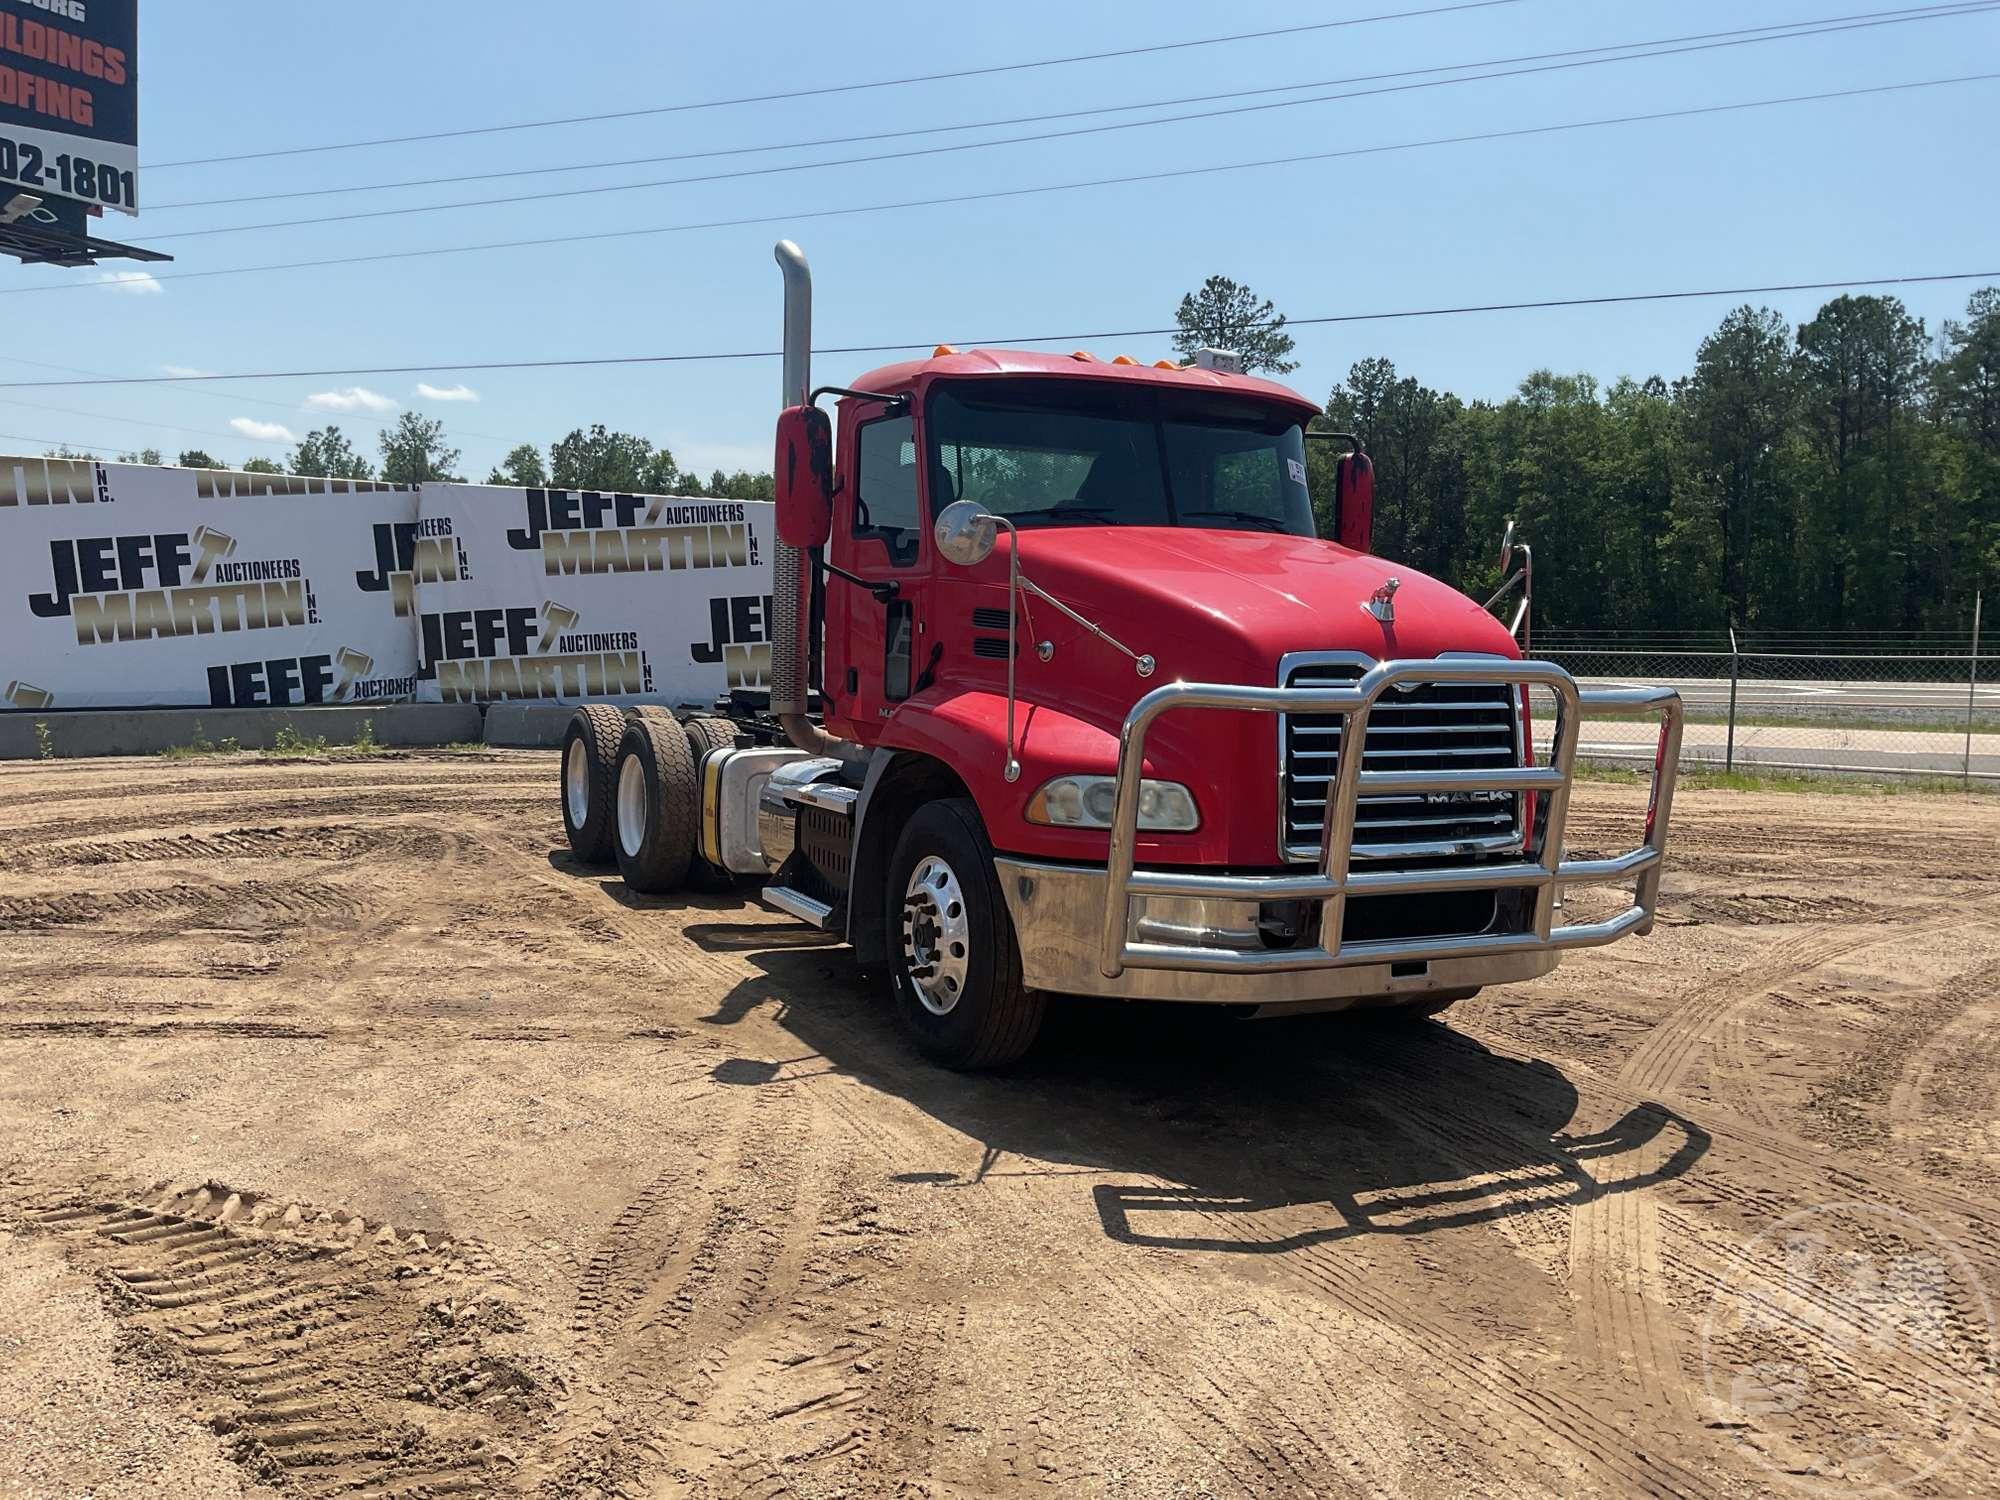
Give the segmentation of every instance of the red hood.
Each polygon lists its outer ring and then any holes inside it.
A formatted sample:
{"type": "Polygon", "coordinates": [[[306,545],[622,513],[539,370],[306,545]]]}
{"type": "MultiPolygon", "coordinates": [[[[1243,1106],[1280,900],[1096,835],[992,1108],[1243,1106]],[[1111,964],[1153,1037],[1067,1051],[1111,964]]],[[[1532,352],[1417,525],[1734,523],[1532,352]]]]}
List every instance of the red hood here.
{"type": "MultiPolygon", "coordinates": [[[[1020,533],[1023,574],[1129,648],[1157,659],[1154,674],[1140,678],[1130,661],[1030,594],[1021,599],[1022,646],[1016,658],[1022,775],[1014,784],[979,778],[979,768],[998,772],[995,754],[1006,703],[1007,535],[978,566],[940,570],[928,601],[932,639],[951,664],[934,686],[912,698],[882,729],[857,724],[893,747],[918,749],[961,768],[971,780],[999,848],[1040,858],[1103,860],[1106,837],[1099,831],[1041,828],[1024,820],[1024,801],[1049,777],[1065,773],[1108,774],[1116,765],[1119,726],[1140,695],[1174,680],[1276,687],[1282,658],[1293,652],[1358,652],[1370,658],[1434,658],[1451,651],[1518,657],[1518,647],[1502,624],[1460,593],[1416,571],[1321,540],[1269,533],[1178,528],[1062,527],[1020,533]],[[1393,626],[1377,622],[1363,606],[1391,576],[1399,580],[1393,626]]],[[[1162,716],[1147,737],[1147,774],[1184,782],[1194,793],[1203,824],[1195,834],[1141,839],[1141,858],[1169,863],[1251,868],[1280,864],[1275,803],[1279,749],[1275,715],[1188,711],[1162,716]]]]}
{"type": "Polygon", "coordinates": [[[1517,645],[1501,623],[1462,593],[1412,568],[1354,552],[1326,540],[1260,532],[1172,528],[1094,528],[1035,529],[1021,534],[1023,574],[1159,663],[1158,681],[1203,675],[1228,661],[1236,681],[1273,683],[1279,657],[1294,651],[1358,651],[1372,658],[1432,658],[1449,651],[1519,656],[1517,645]],[[1363,606],[1391,578],[1398,579],[1394,624],[1379,623],[1363,606]]]}

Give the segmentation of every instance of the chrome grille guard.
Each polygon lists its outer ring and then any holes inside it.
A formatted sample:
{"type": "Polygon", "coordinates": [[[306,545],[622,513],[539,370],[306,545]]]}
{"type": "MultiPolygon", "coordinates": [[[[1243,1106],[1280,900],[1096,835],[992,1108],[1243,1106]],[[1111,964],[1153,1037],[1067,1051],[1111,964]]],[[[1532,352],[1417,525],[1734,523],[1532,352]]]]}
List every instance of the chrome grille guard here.
{"type": "Polygon", "coordinates": [[[1128,967],[1216,972],[1301,970],[1357,964],[1445,959],[1594,946],[1650,931],[1656,910],[1683,724],[1681,697],[1670,688],[1581,689],[1566,671],[1548,662],[1456,659],[1383,661],[1349,687],[1291,688],[1178,682],[1155,689],[1138,700],[1122,724],[1100,960],[1101,973],[1114,980],[1128,967]],[[1148,730],[1162,714],[1183,709],[1339,715],[1346,745],[1364,745],[1369,714],[1386,689],[1413,682],[1544,687],[1556,697],[1556,718],[1548,765],[1476,770],[1365,771],[1361,754],[1343,754],[1329,788],[1316,873],[1232,876],[1177,870],[1135,870],[1139,794],[1148,730]],[[1488,792],[1539,792],[1547,801],[1524,835],[1523,859],[1504,863],[1355,874],[1349,868],[1359,794],[1488,792]],[[1561,854],[1581,716],[1585,710],[1612,716],[1659,715],[1661,725],[1643,845],[1609,860],[1563,861],[1561,854]],[[1128,941],[1133,896],[1188,897],[1256,902],[1315,901],[1322,903],[1320,946],[1247,952],[1198,946],[1128,941]],[[1526,888],[1536,892],[1531,931],[1341,942],[1349,896],[1410,895],[1526,888]],[[1555,887],[1611,884],[1634,880],[1634,904],[1616,916],[1594,923],[1554,927],[1555,887]]]}

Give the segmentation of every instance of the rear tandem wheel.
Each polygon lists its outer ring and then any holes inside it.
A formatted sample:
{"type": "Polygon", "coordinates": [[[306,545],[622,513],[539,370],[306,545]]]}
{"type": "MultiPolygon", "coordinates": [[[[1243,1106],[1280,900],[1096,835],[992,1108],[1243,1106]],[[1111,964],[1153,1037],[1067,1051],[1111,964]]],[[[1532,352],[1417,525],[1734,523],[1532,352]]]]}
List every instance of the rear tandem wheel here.
{"type": "Polygon", "coordinates": [[[618,866],[627,886],[644,894],[665,894],[681,887],[692,860],[699,809],[699,794],[688,734],[678,722],[663,714],[634,715],[626,724],[619,750],[615,799],[615,850],[618,866]]]}

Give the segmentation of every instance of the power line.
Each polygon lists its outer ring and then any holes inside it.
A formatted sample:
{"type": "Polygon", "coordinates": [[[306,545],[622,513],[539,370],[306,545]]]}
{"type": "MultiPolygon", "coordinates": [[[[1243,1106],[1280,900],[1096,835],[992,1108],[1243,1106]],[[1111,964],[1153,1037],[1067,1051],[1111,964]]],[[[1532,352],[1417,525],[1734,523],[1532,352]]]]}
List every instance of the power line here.
{"type": "MultiPolygon", "coordinates": [[[[1153,182],[1392,153],[1443,146],[1542,136],[1619,125],[1658,122],[1798,104],[1880,95],[1994,80],[2000,71],[1976,74],[1531,127],[1189,168],[1180,168],[1070,182],[817,210],[806,210],[650,227],[398,251],[165,274],[154,278],[161,283],[391,262],[517,249],[559,246],[714,229],[785,224],[1153,182]]],[[[96,283],[69,281],[39,286],[0,288],[0,296],[42,294],[92,288],[96,283]]]]}
{"type": "MultiPolygon", "coordinates": [[[[1880,287],[1921,285],[2000,279],[2000,269],[1981,272],[1927,274],[1490,303],[1283,319],[1279,325],[1288,328],[1522,311],[1531,311],[1880,287]]],[[[782,358],[781,350],[740,351],[386,366],[32,382],[0,382],[0,390],[90,386],[172,385],[201,382],[346,377],[390,374],[457,373],[760,360],[782,358]]],[[[1067,344],[1170,335],[1180,330],[1175,326],[961,340],[963,347],[1002,348],[1033,344],[1067,344]]],[[[931,349],[935,339],[903,343],[822,346],[814,350],[815,355],[888,354],[931,349]]]]}
{"type": "MultiPolygon", "coordinates": [[[[252,405],[282,411],[296,418],[302,409],[298,403],[280,402],[236,392],[225,393],[221,391],[196,388],[188,394],[234,406],[252,405]]],[[[69,374],[95,377],[101,382],[117,383],[127,379],[91,369],[31,360],[10,355],[0,357],[0,362],[37,368],[61,371],[69,374]]],[[[458,435],[496,442],[509,441],[495,435],[482,433],[458,427],[458,435]]],[[[220,438],[223,434],[209,430],[187,428],[178,430],[201,433],[220,438]]],[[[91,384],[87,381],[54,382],[58,385],[91,384]]],[[[190,377],[162,377],[163,382],[190,377]]],[[[102,415],[80,412],[76,415],[102,415]]],[[[115,418],[106,418],[110,420],[127,420],[115,418]]],[[[44,408],[53,411],[59,408],[44,408]]],[[[337,414],[322,414],[330,417],[337,414]]]]}
{"type": "Polygon", "coordinates": [[[1596,57],[1413,82],[1130,121],[1083,126],[987,140],[927,146],[842,158],[735,169],[632,183],[618,183],[461,201],[364,210],[305,218],[190,230],[150,237],[155,243],[231,234],[342,223],[613,194],[903,160],[1128,131],[1349,100],[1738,47],[2000,10],[2000,3],[1985,3],[1946,13],[1930,13],[1823,26],[1782,35],[1742,37],[1608,57],[1596,57]]]}
{"type": "Polygon", "coordinates": [[[1036,69],[1300,35],[1392,21],[1479,10],[1519,3],[1523,0],[1466,0],[1460,3],[1323,22],[1005,64],[991,65],[888,79],[828,85],[763,94],[537,120],[151,164],[143,169],[149,172],[448,139],[674,114],[749,104],[768,103],[1027,71],[1036,69]]]}
{"type": "Polygon", "coordinates": [[[51,413],[76,416],[176,433],[230,441],[246,441],[278,446],[290,446],[286,439],[260,438],[241,432],[224,433],[217,430],[196,428],[98,412],[27,402],[9,397],[0,404],[51,413]]]}
{"type": "Polygon", "coordinates": [[[1654,39],[1288,84],[995,119],[632,158],[576,162],[553,166],[380,182],[147,205],[148,214],[200,208],[460,184],[866,143],[875,141],[1042,123],[1104,115],[1385,81],[1480,68],[1497,67],[1769,33],[1787,34],[1757,40],[1781,40],[1820,33],[1810,28],[1853,29],[1836,23],[1888,24],[1971,15],[1994,9],[1993,3],[1962,3],[1921,6],[1654,39]]]}

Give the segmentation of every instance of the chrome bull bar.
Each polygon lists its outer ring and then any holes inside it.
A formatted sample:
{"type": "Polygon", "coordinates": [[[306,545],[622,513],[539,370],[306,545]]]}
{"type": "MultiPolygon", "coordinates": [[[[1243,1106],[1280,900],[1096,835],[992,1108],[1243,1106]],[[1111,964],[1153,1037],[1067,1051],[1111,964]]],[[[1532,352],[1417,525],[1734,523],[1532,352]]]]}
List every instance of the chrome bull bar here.
{"type": "Polygon", "coordinates": [[[1101,974],[1113,980],[1129,968],[1230,972],[1299,970],[1391,961],[1411,962],[1593,946],[1651,930],[1656,910],[1683,725],[1681,697],[1670,688],[1581,689],[1565,670],[1547,662],[1455,659],[1381,662],[1349,687],[1291,688],[1178,682],[1157,688],[1137,701],[1122,725],[1100,959],[1101,974]],[[1557,711],[1548,765],[1476,770],[1367,771],[1362,753],[1342,753],[1328,790],[1317,871],[1276,875],[1217,875],[1180,870],[1135,870],[1138,809],[1147,734],[1155,720],[1168,712],[1199,709],[1337,715],[1343,719],[1342,745],[1365,747],[1369,712],[1387,689],[1417,683],[1543,687],[1554,693],[1557,711]],[[1523,831],[1523,859],[1504,863],[1356,874],[1350,868],[1357,800],[1363,793],[1534,792],[1545,800],[1523,831]],[[1643,844],[1614,858],[1565,862],[1561,850],[1583,711],[1606,716],[1659,716],[1661,725],[1643,844]],[[1129,940],[1133,896],[1322,903],[1319,946],[1251,951],[1129,940]],[[1527,888],[1536,893],[1530,931],[1342,942],[1346,902],[1352,896],[1410,895],[1527,888]],[[1611,884],[1633,880],[1634,904],[1615,916],[1594,923],[1554,926],[1557,887],[1611,884]]]}

